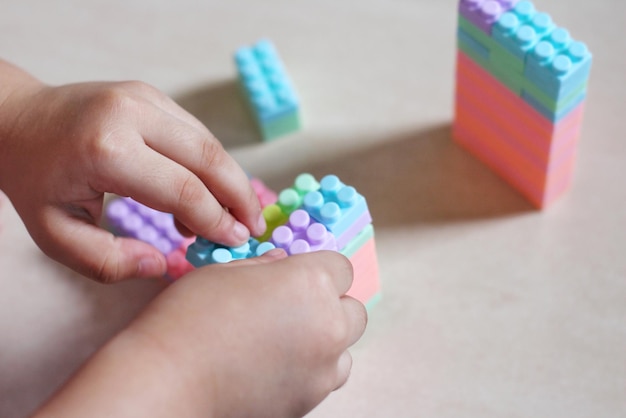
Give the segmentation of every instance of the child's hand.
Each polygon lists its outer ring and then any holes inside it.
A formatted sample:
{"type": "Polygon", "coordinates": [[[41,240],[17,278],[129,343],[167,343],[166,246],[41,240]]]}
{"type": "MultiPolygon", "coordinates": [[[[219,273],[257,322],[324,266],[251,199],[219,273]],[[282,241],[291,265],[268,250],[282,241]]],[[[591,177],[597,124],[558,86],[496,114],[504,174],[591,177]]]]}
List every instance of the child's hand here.
{"type": "Polygon", "coordinates": [[[46,254],[84,274],[108,283],[125,278],[163,275],[166,268],[165,258],[154,248],[136,240],[118,238],[97,227],[102,212],[104,192],[110,192],[131,197],[156,209],[173,213],[179,222],[193,232],[227,245],[239,245],[246,241],[250,233],[261,234],[265,227],[258,201],[244,172],[203,125],[161,92],[141,82],[103,83],[87,83],[55,87],[46,86],[17,69],[0,61],[0,75],[5,76],[0,91],[0,188],[8,195],[35,241],[46,254]],[[14,88],[7,92],[7,84],[14,88]]]}
{"type": "Polygon", "coordinates": [[[184,277],[162,292],[131,325],[96,355],[41,412],[42,416],[149,416],[260,417],[277,418],[303,416],[347,380],[351,366],[351,357],[347,350],[363,334],[367,319],[363,304],[345,295],[352,282],[352,267],[345,257],[333,252],[319,252],[285,258],[283,250],[273,250],[262,257],[198,269],[184,277]]]}

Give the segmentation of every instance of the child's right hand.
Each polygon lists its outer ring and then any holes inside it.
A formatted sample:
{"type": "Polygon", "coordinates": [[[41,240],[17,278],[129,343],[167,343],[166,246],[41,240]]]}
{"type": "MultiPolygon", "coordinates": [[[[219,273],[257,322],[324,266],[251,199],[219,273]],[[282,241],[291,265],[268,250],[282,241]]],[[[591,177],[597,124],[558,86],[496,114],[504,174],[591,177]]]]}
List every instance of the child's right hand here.
{"type": "Polygon", "coordinates": [[[96,355],[72,381],[44,408],[42,416],[140,416],[269,417],[274,418],[302,416],[324,399],[330,392],[342,386],[348,377],[352,361],[347,349],[359,339],[364,331],[368,316],[363,305],[345,294],[352,282],[351,262],[336,252],[320,252],[287,257],[282,250],[273,250],[263,256],[225,265],[214,265],[199,269],[185,276],[161,293],[131,325],[96,355]],[[90,382],[98,382],[96,391],[90,382]]]}

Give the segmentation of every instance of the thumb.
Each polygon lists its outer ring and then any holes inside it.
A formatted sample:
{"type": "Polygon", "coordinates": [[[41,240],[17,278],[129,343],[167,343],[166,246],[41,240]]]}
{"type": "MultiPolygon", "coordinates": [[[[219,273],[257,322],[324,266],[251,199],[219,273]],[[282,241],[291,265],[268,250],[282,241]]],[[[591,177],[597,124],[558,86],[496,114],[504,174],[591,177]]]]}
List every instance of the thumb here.
{"type": "Polygon", "coordinates": [[[126,279],[163,276],[166,270],[166,261],[164,256],[154,247],[144,242],[130,238],[117,237],[85,219],[71,217],[61,209],[51,208],[49,212],[44,216],[47,233],[39,234],[35,239],[40,247],[47,255],[86,276],[103,283],[111,283],[126,279]]]}

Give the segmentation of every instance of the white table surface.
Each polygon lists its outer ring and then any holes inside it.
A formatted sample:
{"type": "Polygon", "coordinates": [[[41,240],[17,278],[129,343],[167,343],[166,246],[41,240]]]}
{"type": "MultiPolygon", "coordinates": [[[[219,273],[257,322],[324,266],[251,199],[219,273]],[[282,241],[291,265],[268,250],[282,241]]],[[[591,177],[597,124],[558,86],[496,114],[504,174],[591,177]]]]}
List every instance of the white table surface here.
{"type": "MultiPolygon", "coordinates": [[[[626,417],[626,140],[623,133],[626,90],[626,3],[616,0],[575,1],[537,0],[536,5],[588,44],[595,56],[573,189],[547,210],[539,213],[505,183],[451,141],[456,19],[456,0],[441,0],[201,1],[24,0],[4,3],[0,15],[0,54],[52,84],[91,80],[140,79],[161,88],[206,123],[247,169],[278,190],[289,185],[296,174],[307,171],[319,175],[335,173],[366,195],[374,218],[384,298],[372,312],[366,336],[353,348],[354,368],[349,384],[309,414],[315,417],[626,417]],[[232,51],[263,36],[273,39],[301,96],[305,128],[300,133],[269,144],[261,144],[236,89],[232,51]]],[[[164,286],[154,281],[136,281],[106,287],[87,280],[46,258],[31,241],[18,217],[5,198],[0,213],[0,417],[24,417],[54,391],[88,356],[124,325],[164,286]]]]}

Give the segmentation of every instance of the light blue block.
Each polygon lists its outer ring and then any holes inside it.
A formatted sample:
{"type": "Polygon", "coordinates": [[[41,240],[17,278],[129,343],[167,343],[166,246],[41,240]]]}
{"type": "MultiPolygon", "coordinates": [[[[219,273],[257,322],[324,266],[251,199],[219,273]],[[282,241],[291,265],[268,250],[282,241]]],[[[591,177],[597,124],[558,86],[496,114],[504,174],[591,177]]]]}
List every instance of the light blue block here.
{"type": "Polygon", "coordinates": [[[243,47],[237,50],[235,56],[235,61],[240,81],[257,118],[260,123],[265,123],[298,109],[299,103],[297,95],[278,55],[272,43],[267,40],[263,40],[251,47],[243,47]]]}
{"type": "Polygon", "coordinates": [[[575,41],[569,42],[566,48],[557,49],[551,39],[547,38],[539,43],[528,57],[524,74],[525,78],[539,87],[554,100],[558,101],[569,94],[582,84],[587,82],[592,64],[592,56],[584,43],[575,41]]]}
{"type": "Polygon", "coordinates": [[[201,237],[197,237],[195,242],[190,245],[187,249],[186,258],[194,267],[198,268],[207,265],[219,263],[223,263],[260,256],[271,249],[275,248],[274,244],[267,242],[261,243],[252,237],[244,245],[237,247],[229,247],[209,241],[201,237]]]}
{"type": "Polygon", "coordinates": [[[566,116],[583,101],[586,97],[586,89],[578,97],[574,99],[567,105],[558,111],[554,112],[546,107],[534,97],[525,92],[522,92],[522,99],[536,110],[547,119],[554,123],[558,122],[566,116]]]}
{"type": "Polygon", "coordinates": [[[554,22],[549,14],[537,12],[531,2],[527,1],[520,1],[508,12],[501,15],[493,26],[492,35],[495,43],[525,63],[526,56],[541,39],[547,36],[554,30],[555,26],[554,22]]]}
{"type": "Polygon", "coordinates": [[[365,198],[352,187],[344,185],[335,175],[328,175],[323,178],[320,183],[320,190],[310,192],[306,194],[303,202],[303,209],[307,211],[316,221],[323,224],[331,232],[337,237],[341,236],[348,229],[365,213],[369,213],[365,198]]]}

